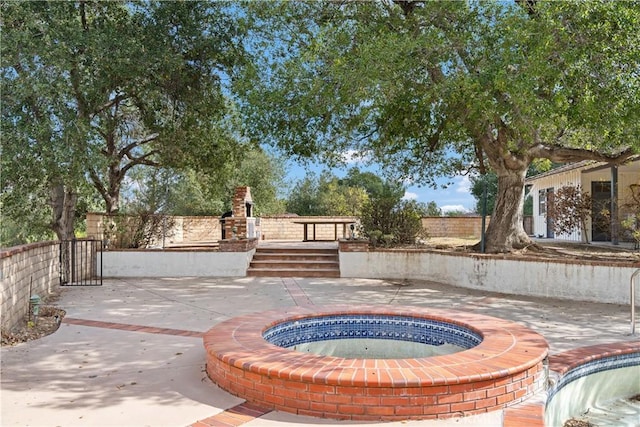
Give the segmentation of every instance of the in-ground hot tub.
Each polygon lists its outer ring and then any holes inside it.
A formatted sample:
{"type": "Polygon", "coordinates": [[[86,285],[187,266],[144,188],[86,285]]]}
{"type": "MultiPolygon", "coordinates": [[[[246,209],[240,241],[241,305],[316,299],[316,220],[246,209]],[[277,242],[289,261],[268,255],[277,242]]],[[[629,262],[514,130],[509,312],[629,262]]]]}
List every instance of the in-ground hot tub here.
{"type": "Polygon", "coordinates": [[[604,344],[574,349],[570,351],[552,356],[550,367],[558,370],[551,373],[550,383],[545,408],[545,426],[560,426],[572,418],[589,421],[594,425],[638,426],[640,406],[632,397],[640,394],[640,343],[632,341],[604,344]]]}
{"type": "Polygon", "coordinates": [[[445,321],[419,317],[383,314],[359,313],[307,317],[280,322],[264,331],[263,338],[270,343],[287,349],[327,356],[333,356],[354,359],[378,359],[421,358],[454,353],[475,347],[482,341],[482,335],[464,326],[445,321]]]}
{"type": "Polygon", "coordinates": [[[210,378],[223,389],[260,406],[304,415],[340,419],[367,420],[390,420],[444,418],[477,414],[500,409],[523,400],[542,389],[546,375],[543,365],[548,347],[543,337],[521,325],[496,318],[470,313],[414,307],[367,306],[330,306],[326,307],[297,307],[289,310],[269,311],[234,318],[216,325],[205,334],[204,343],[207,353],[207,371],[210,378]],[[444,345],[447,354],[440,354],[444,345]]]}

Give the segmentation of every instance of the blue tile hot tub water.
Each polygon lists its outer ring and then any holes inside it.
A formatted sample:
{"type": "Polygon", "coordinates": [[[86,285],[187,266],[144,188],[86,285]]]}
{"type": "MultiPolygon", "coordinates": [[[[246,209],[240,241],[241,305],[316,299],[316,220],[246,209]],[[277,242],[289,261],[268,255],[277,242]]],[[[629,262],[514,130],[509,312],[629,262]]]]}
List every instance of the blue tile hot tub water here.
{"type": "Polygon", "coordinates": [[[342,315],[336,315],[305,318],[293,321],[282,322],[264,331],[263,336],[268,342],[281,347],[299,351],[330,356],[350,358],[408,358],[427,357],[457,352],[473,348],[482,341],[482,337],[468,328],[448,322],[424,318],[367,314],[359,315],[342,315]]]}

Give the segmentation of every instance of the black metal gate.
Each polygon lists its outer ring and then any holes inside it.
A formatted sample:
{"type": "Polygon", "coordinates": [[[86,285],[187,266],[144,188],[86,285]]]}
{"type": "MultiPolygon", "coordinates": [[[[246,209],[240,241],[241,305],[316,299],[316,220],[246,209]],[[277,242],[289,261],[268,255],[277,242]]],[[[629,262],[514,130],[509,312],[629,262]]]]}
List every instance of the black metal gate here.
{"type": "Polygon", "coordinates": [[[98,240],[82,239],[60,241],[60,285],[65,286],[102,286],[102,241],[98,240]]]}

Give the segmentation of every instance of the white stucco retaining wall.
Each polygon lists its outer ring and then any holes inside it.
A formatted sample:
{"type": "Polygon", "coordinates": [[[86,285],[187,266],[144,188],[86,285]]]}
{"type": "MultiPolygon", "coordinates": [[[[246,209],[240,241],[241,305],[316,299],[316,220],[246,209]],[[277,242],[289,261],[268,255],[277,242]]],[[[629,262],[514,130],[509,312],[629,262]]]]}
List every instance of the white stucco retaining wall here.
{"type": "Polygon", "coordinates": [[[492,256],[455,256],[426,252],[402,252],[381,251],[377,252],[340,252],[341,277],[393,279],[413,279],[430,280],[462,287],[504,293],[607,303],[630,304],[630,276],[640,266],[594,265],[587,262],[583,263],[546,262],[538,260],[507,260],[492,256]]]}
{"type": "MultiPolygon", "coordinates": [[[[428,252],[413,252],[378,251],[374,252],[340,252],[340,262],[341,278],[411,279],[430,280],[467,288],[513,294],[607,303],[629,304],[629,284],[631,275],[640,265],[628,266],[612,263],[603,265],[586,262],[558,262],[534,260],[509,260],[490,255],[460,256],[428,252]]],[[[246,252],[166,251],[107,251],[103,253],[103,277],[244,277],[256,249],[246,252]]]]}
{"type": "Polygon", "coordinates": [[[104,251],[103,256],[102,267],[103,277],[236,277],[246,276],[246,271],[256,249],[245,252],[183,251],[104,251]]]}

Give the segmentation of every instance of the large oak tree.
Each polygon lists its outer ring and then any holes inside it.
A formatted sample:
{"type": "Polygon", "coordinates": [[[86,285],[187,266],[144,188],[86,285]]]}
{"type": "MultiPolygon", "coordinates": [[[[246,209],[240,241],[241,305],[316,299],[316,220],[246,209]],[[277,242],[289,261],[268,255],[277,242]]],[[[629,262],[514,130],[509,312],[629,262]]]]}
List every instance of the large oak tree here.
{"type": "Polygon", "coordinates": [[[246,88],[246,111],[255,137],[281,147],[286,153],[303,158],[314,157],[330,162],[340,161],[344,153],[354,151],[367,158],[381,163],[398,177],[426,185],[433,184],[436,176],[454,174],[471,168],[494,171],[499,179],[494,212],[486,236],[486,249],[491,252],[511,251],[531,243],[522,226],[522,207],[525,175],[530,164],[537,159],[567,162],[589,159],[617,164],[640,152],[640,4],[636,2],[457,2],[381,0],[373,2],[344,1],[260,3],[252,15],[255,20],[254,51],[265,53],[252,73],[261,82],[246,88]]]}
{"type": "Polygon", "coordinates": [[[225,90],[244,58],[242,47],[242,23],[229,3],[190,2],[130,1],[18,2],[2,1],[1,73],[2,81],[2,203],[5,214],[10,211],[16,216],[33,201],[48,193],[53,215],[52,228],[61,240],[73,237],[73,211],[80,188],[88,181],[102,197],[106,213],[118,211],[123,181],[131,169],[139,165],[204,167],[210,171],[237,159],[239,145],[226,119],[228,108],[225,90]]]}

